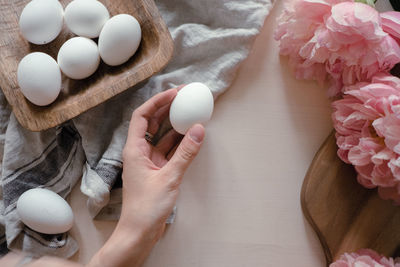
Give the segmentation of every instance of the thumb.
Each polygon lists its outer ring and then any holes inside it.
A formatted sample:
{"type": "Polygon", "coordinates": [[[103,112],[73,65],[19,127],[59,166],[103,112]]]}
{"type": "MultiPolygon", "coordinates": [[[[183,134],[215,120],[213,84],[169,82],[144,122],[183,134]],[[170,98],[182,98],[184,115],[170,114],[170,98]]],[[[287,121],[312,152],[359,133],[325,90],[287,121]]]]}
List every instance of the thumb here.
{"type": "Polygon", "coordinates": [[[205,128],[200,124],[196,124],[189,129],[172,157],[169,161],[166,166],[170,171],[179,173],[177,175],[183,175],[183,174],[199,151],[201,147],[205,134],[205,128]]]}

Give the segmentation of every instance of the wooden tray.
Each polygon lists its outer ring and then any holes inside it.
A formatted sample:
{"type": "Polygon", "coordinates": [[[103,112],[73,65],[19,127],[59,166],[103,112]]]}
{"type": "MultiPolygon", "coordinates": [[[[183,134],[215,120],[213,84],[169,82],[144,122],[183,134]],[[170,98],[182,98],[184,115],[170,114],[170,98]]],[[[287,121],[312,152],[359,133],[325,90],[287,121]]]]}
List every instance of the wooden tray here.
{"type": "MultiPolygon", "coordinates": [[[[152,0],[100,0],[108,9],[111,16],[121,13],[127,13],[136,17],[142,28],[142,41],[137,53],[125,64],[115,67],[108,66],[102,62],[98,70],[89,78],[78,81],[63,77],[63,88],[57,100],[49,106],[43,107],[35,106],[25,99],[17,84],[16,72],[19,61],[28,53],[36,51],[46,52],[56,59],[59,48],[65,41],[74,36],[64,26],[63,30],[56,40],[47,45],[41,46],[30,44],[20,35],[18,24],[19,17],[24,7],[29,0],[14,1],[6,0],[0,0],[0,85],[17,118],[21,125],[33,131],[38,131],[48,129],[64,122],[103,102],[151,76],[162,69],[171,58],[173,51],[173,42],[168,30],[152,0]]],[[[60,0],[64,7],[72,0],[60,0]]]]}
{"type": "Polygon", "coordinates": [[[400,241],[400,207],[393,206],[391,202],[380,199],[376,191],[363,188],[356,180],[356,174],[353,167],[342,162],[337,156],[336,142],[334,132],[326,140],[317,153],[307,173],[302,187],[301,202],[304,215],[317,234],[323,247],[328,265],[334,260],[338,259],[344,252],[354,252],[361,248],[370,248],[386,256],[398,256],[400,241]]]}

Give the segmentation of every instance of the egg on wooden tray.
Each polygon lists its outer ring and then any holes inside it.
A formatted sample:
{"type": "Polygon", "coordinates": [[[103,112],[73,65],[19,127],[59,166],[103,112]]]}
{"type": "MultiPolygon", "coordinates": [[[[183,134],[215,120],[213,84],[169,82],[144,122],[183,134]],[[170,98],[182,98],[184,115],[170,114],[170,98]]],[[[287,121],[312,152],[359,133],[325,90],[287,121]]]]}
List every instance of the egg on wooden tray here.
{"type": "Polygon", "coordinates": [[[53,0],[31,0],[24,8],[20,16],[19,22],[20,30],[24,38],[30,42],[39,45],[48,43],[54,40],[58,36],[61,31],[63,24],[63,8],[59,1],[53,0]]]}
{"type": "MultiPolygon", "coordinates": [[[[93,40],[83,37],[75,37],[70,39],[63,44],[60,49],[57,57],[57,61],[63,73],[70,78],[75,79],[82,79],[86,78],[90,76],[96,71],[98,67],[100,62],[100,58],[98,48],[96,44],[93,40]]],[[[78,0],[81,1],[87,1],[85,0],[78,0]]]]}
{"type": "Polygon", "coordinates": [[[97,38],[102,30],[103,26],[110,17],[109,13],[106,7],[100,2],[96,0],[87,0],[83,1],[79,0],[75,0],[68,4],[65,10],[64,16],[66,24],[70,31],[79,36],[90,38],[97,38]]]}
{"type": "Polygon", "coordinates": [[[61,87],[61,73],[58,63],[50,56],[41,52],[35,52],[27,55],[19,63],[17,71],[17,79],[22,93],[29,101],[36,105],[43,106],[48,105],[54,101],[60,93],[61,87]]]}
{"type": "Polygon", "coordinates": [[[171,124],[176,131],[181,134],[185,134],[190,127],[197,123],[201,123],[203,124],[211,118],[213,110],[214,105],[214,101],[213,96],[210,89],[204,84],[199,82],[194,82],[185,86],[179,90],[176,96],[171,104],[170,111],[169,115],[171,124]]]}
{"type": "Polygon", "coordinates": [[[50,190],[41,188],[36,188],[25,191],[20,197],[17,202],[17,212],[22,222],[35,231],[46,234],[58,234],[66,232],[72,228],[74,219],[72,210],[68,203],[60,196],[56,193],[50,190]]]}
{"type": "Polygon", "coordinates": [[[108,20],[104,25],[99,37],[98,43],[100,55],[103,61],[110,66],[114,66],[122,64],[129,60],[135,53],[138,48],[141,41],[141,28],[139,23],[133,16],[126,14],[119,14],[108,20]]]}

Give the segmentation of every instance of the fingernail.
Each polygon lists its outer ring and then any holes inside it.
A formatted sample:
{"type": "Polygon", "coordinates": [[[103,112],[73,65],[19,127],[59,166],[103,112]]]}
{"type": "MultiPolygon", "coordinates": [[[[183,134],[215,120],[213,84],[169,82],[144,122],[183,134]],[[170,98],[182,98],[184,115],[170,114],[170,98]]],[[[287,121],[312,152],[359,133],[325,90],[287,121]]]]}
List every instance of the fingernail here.
{"type": "Polygon", "coordinates": [[[190,138],[195,142],[197,143],[201,143],[203,141],[205,133],[204,127],[202,125],[198,124],[197,124],[190,129],[188,133],[190,138]]]}

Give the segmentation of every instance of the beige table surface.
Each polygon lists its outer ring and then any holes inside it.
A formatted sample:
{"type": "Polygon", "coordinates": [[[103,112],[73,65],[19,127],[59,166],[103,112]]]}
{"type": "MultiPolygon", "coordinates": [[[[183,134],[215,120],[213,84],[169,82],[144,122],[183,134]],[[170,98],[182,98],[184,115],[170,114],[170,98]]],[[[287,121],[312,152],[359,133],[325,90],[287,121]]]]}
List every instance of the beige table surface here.
{"type": "MultiPolygon", "coordinates": [[[[146,263],[146,267],[228,267],[244,266],[259,267],[268,266],[283,267],[290,266],[303,267],[325,266],[323,252],[314,233],[302,215],[300,204],[300,191],[303,179],[315,153],[332,129],[330,118],[330,107],[324,90],[312,82],[296,81],[289,70],[286,59],[279,57],[277,44],[273,39],[272,34],[276,19],[283,7],[283,2],[278,0],[255,43],[249,58],[242,64],[237,77],[230,89],[217,100],[212,120],[207,126],[207,135],[203,148],[185,176],[177,204],[178,214],[175,222],[156,246],[146,263]]],[[[80,244],[80,250],[72,259],[85,263],[105,242],[113,230],[115,222],[92,221],[87,213],[86,200],[76,185],[70,200],[76,216],[72,234],[80,244]]]]}

